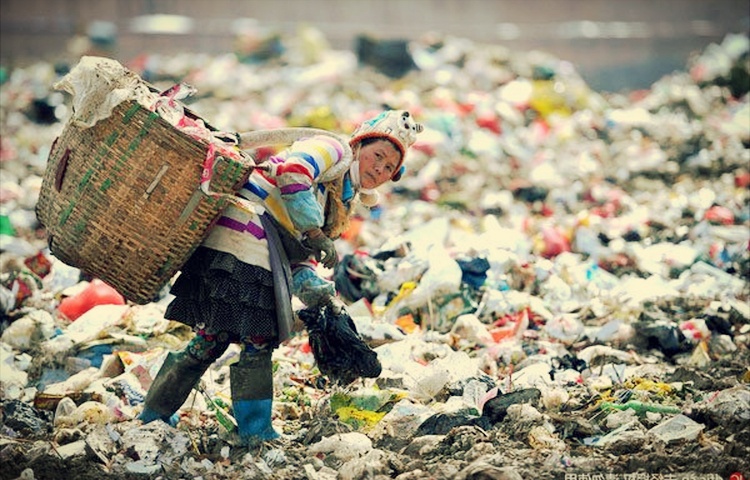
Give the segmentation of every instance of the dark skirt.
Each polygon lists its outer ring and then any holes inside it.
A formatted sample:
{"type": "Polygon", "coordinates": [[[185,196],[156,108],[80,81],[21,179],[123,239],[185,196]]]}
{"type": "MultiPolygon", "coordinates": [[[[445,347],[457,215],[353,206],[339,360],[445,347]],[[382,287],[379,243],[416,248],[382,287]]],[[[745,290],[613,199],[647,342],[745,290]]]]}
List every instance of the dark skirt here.
{"type": "Polygon", "coordinates": [[[233,255],[200,246],[185,265],[170,291],[176,297],[167,307],[165,317],[205,331],[208,335],[217,335],[231,342],[251,341],[257,343],[265,343],[278,338],[278,327],[274,289],[274,278],[272,272],[257,266],[241,262],[233,255]]]}

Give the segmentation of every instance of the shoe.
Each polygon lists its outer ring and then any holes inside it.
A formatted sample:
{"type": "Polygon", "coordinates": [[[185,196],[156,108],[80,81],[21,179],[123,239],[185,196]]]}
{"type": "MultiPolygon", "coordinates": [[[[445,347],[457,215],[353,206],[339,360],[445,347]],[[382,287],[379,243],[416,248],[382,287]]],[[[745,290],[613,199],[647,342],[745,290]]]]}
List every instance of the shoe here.
{"type": "Polygon", "coordinates": [[[146,424],[156,420],[160,420],[168,424],[173,427],[175,427],[179,421],[179,416],[176,412],[170,416],[160,414],[152,409],[148,407],[144,407],[143,411],[136,418],[146,424]]]}

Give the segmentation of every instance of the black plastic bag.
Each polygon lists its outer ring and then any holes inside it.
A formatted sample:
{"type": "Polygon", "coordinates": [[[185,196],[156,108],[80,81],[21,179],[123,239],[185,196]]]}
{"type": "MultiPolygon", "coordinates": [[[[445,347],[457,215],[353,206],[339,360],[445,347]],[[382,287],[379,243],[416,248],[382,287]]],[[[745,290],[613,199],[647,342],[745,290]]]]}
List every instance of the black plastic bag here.
{"type": "Polygon", "coordinates": [[[377,282],[377,276],[374,270],[379,270],[379,262],[373,259],[360,255],[346,254],[336,266],[334,272],[334,280],[337,292],[345,299],[349,302],[352,303],[364,298],[371,302],[380,292],[377,282]]]}
{"type": "Polygon", "coordinates": [[[418,69],[409,50],[409,41],[401,39],[379,39],[371,37],[367,35],[359,35],[355,40],[355,49],[360,65],[367,65],[392,78],[399,78],[405,76],[409,71],[418,69]]]}
{"type": "Polygon", "coordinates": [[[348,385],[360,377],[375,378],[380,375],[382,368],[375,351],[370,348],[359,335],[351,318],[343,308],[340,313],[336,314],[330,306],[320,308],[312,308],[300,310],[298,314],[308,330],[309,342],[319,370],[332,381],[341,385],[348,385]]]}

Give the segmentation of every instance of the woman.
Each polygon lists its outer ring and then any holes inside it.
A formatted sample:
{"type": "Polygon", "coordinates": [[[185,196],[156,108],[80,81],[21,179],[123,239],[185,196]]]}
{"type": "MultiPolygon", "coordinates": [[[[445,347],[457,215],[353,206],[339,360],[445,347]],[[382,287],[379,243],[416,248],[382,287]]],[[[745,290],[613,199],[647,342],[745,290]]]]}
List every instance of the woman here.
{"type": "Polygon", "coordinates": [[[244,344],[238,363],[230,365],[230,382],[233,412],[240,436],[245,442],[269,440],[279,436],[271,424],[273,391],[272,350],[289,337],[293,317],[290,298],[295,295],[310,309],[337,303],[334,284],[319,277],[314,270],[315,260],[330,268],[335,266],[337,255],[333,241],[346,230],[355,198],[371,207],[377,200],[376,188],[390,180],[396,181],[402,176],[405,153],[422,129],[406,111],[387,111],[359,125],[348,142],[354,157],[348,164],[344,146],[334,136],[318,135],[297,141],[286,150],[272,157],[252,173],[238,194],[241,203],[226,208],[207,237],[182,270],[171,291],[176,297],[168,306],[165,317],[195,327],[196,334],[183,351],[169,353],[147,394],[139,419],[148,422],[158,419],[169,421],[208,367],[225,352],[230,343],[244,344]]]}

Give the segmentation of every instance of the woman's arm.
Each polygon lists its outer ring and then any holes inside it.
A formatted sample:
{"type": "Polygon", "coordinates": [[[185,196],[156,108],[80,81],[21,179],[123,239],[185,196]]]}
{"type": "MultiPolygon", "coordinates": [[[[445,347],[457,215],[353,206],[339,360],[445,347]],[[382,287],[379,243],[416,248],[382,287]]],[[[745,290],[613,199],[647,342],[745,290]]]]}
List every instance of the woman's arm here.
{"type": "Polygon", "coordinates": [[[270,161],[275,164],[274,171],[277,185],[295,228],[302,233],[322,227],[324,223],[324,206],[318,201],[316,188],[318,179],[327,171],[342,161],[344,149],[340,143],[334,138],[320,135],[296,142],[285,152],[283,158],[271,157],[270,161]]]}

